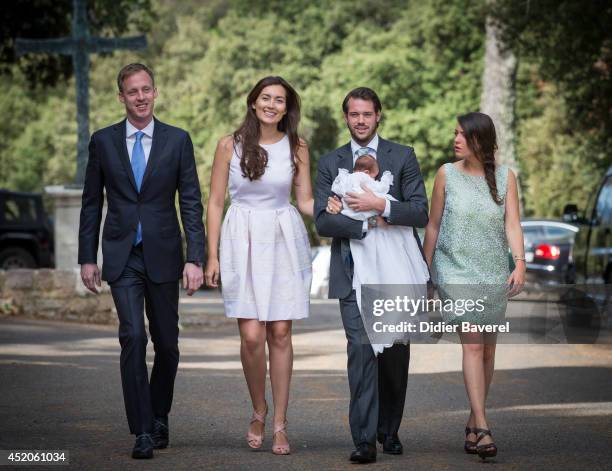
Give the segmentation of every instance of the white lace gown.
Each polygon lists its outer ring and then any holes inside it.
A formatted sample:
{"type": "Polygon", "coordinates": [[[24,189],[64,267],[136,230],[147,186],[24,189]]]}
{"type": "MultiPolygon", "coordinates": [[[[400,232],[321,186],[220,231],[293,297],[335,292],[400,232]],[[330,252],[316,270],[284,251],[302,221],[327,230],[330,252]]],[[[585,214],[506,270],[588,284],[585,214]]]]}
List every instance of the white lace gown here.
{"type": "Polygon", "coordinates": [[[268,152],[268,164],[263,175],[253,182],[243,176],[240,167],[239,147],[235,149],[231,160],[228,186],[231,202],[221,229],[220,254],[221,284],[226,317],[256,319],[263,321],[292,320],[306,318],[309,313],[309,295],[312,276],[310,244],[303,221],[297,209],[290,203],[293,175],[289,141],[286,135],[276,143],[261,146],[268,152]]]}
{"type": "MultiPolygon", "coordinates": [[[[393,183],[393,176],[390,171],[385,171],[381,177],[380,182],[363,172],[355,172],[351,173],[346,169],[340,168],[337,176],[332,184],[332,191],[343,199],[347,192],[362,193],[364,192],[362,185],[364,185],[376,194],[376,196],[384,198],[392,201],[396,200],[392,196],[388,194],[390,187],[393,183]]],[[[343,200],[343,205],[342,214],[353,219],[364,221],[370,217],[378,214],[375,210],[358,212],[351,209],[343,200]]]]}
{"type": "MultiPolygon", "coordinates": [[[[353,287],[356,292],[356,298],[359,309],[363,316],[361,290],[363,285],[403,285],[403,294],[416,300],[427,297],[426,284],[429,278],[429,272],[425,261],[417,243],[412,226],[389,225],[385,228],[369,229],[367,236],[362,239],[350,239],[350,246],[354,264],[353,287]]],[[[387,193],[393,183],[393,175],[385,170],[379,182],[362,172],[349,173],[346,169],[340,169],[338,175],[332,185],[332,191],[342,197],[348,192],[364,192],[360,185],[364,184],[378,196],[393,201],[397,200],[387,193]]],[[[355,212],[343,203],[342,214],[357,220],[364,220],[369,216],[379,214],[375,212],[355,212]]],[[[371,338],[371,345],[376,355],[391,345],[373,343],[371,338]]],[[[416,324],[421,318],[416,316],[411,322],[416,324]]]]}

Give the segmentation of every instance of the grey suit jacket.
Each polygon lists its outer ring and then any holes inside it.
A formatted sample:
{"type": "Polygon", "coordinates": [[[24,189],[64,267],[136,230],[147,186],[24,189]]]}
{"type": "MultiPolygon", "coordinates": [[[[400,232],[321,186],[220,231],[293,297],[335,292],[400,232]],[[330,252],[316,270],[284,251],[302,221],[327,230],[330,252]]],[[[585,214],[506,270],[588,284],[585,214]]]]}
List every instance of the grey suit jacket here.
{"type": "MultiPolygon", "coordinates": [[[[341,167],[352,172],[353,158],[350,143],[349,143],[320,158],[315,188],[315,198],[314,215],[316,228],[320,236],[333,238],[331,252],[329,290],[329,298],[346,298],[352,290],[352,264],[348,263],[350,256],[349,238],[358,239],[364,238],[363,223],[340,214],[332,215],[325,211],[328,197],[332,195],[331,186],[341,167]]],[[[392,201],[390,214],[386,221],[390,224],[417,227],[425,227],[428,221],[428,203],[424,184],[413,148],[379,138],[379,144],[377,152],[377,159],[380,171],[379,176],[387,170],[393,174],[394,182],[389,193],[398,200],[392,201]]],[[[415,228],[415,236],[420,246],[420,242],[415,228]]]]}

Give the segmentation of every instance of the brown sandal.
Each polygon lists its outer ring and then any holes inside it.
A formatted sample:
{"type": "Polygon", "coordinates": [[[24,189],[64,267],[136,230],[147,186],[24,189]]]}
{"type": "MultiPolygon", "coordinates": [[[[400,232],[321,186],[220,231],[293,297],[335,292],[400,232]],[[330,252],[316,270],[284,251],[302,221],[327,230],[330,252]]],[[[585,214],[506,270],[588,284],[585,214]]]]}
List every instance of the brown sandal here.
{"type": "Polygon", "coordinates": [[[464,444],[464,449],[467,454],[477,454],[477,448],[476,443],[475,441],[467,440],[467,436],[470,434],[477,434],[476,429],[474,428],[466,427],[465,430],[465,434],[466,438],[464,444]]]}
{"type": "Polygon", "coordinates": [[[476,433],[478,438],[476,442],[476,451],[480,458],[484,460],[487,458],[491,458],[496,456],[498,450],[496,444],[493,442],[488,444],[482,445],[477,445],[484,437],[488,435],[492,438],[491,431],[486,429],[475,428],[476,433]]]}

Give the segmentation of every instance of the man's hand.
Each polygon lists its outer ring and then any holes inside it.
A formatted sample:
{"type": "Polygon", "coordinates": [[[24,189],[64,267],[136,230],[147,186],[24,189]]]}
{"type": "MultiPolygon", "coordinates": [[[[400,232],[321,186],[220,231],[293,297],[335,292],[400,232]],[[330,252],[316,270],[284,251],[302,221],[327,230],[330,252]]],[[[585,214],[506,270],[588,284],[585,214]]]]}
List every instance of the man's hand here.
{"type": "Polygon", "coordinates": [[[192,263],[187,262],[185,265],[183,273],[183,288],[187,289],[187,293],[190,297],[203,283],[203,272],[202,268],[192,263]]]}
{"type": "Polygon", "coordinates": [[[376,228],[387,228],[389,225],[386,221],[382,216],[376,216],[377,224],[376,228]]]}
{"type": "Polygon", "coordinates": [[[88,289],[95,294],[98,294],[96,287],[101,288],[101,279],[99,270],[97,264],[81,264],[81,278],[83,283],[86,287],[88,289]]]}
{"type": "Polygon", "coordinates": [[[363,185],[362,186],[364,193],[347,192],[344,200],[352,210],[360,212],[375,210],[380,214],[384,213],[386,201],[384,198],[377,197],[370,189],[363,185]]]}

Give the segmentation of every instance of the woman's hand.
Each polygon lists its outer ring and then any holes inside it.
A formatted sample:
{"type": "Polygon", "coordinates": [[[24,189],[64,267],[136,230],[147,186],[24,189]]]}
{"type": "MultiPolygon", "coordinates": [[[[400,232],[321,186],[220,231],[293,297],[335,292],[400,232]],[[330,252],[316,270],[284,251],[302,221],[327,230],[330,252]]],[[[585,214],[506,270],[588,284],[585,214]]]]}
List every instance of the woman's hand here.
{"type": "Polygon", "coordinates": [[[218,258],[212,258],[207,261],[205,271],[205,282],[208,287],[216,288],[219,286],[220,270],[220,266],[218,258]]]}
{"type": "Polygon", "coordinates": [[[336,196],[331,197],[331,195],[328,199],[328,203],[326,208],[326,212],[330,214],[339,214],[342,209],[342,203],[340,199],[336,196]]]}
{"type": "Polygon", "coordinates": [[[525,275],[526,269],[524,261],[517,261],[516,267],[509,277],[507,281],[508,295],[509,298],[513,297],[517,295],[523,290],[525,282],[525,275]]]}
{"type": "Polygon", "coordinates": [[[508,243],[515,260],[516,267],[510,276],[507,281],[508,293],[508,297],[512,297],[517,295],[523,290],[525,281],[526,263],[524,256],[524,239],[520,219],[518,192],[516,178],[512,170],[508,170],[508,176],[505,213],[505,230],[508,243]]]}

